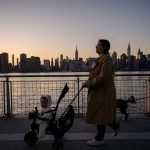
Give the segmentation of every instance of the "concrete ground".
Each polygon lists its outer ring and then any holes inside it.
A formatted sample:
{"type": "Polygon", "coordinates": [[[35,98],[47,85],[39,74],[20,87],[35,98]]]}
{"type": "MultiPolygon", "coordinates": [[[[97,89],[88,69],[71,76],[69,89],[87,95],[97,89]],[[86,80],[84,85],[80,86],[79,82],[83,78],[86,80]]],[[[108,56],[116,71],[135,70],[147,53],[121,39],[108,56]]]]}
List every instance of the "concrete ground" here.
{"type": "MultiPolygon", "coordinates": [[[[118,121],[121,122],[121,127],[119,132],[117,136],[113,138],[111,128],[107,127],[105,138],[105,145],[96,147],[91,147],[87,145],[86,146],[86,141],[92,139],[95,135],[96,131],[96,127],[93,125],[86,124],[83,117],[79,117],[75,119],[74,123],[70,131],[66,133],[63,139],[63,150],[89,150],[93,149],[112,150],[150,150],[150,117],[146,117],[145,115],[136,115],[130,114],[129,119],[125,121],[120,120],[122,116],[118,116],[118,121]]],[[[31,122],[27,117],[19,117],[9,118],[1,117],[0,120],[0,150],[7,150],[11,149],[11,150],[15,149],[20,150],[29,150],[33,149],[40,150],[48,150],[52,149],[52,144],[54,140],[53,136],[52,135],[48,135],[39,141],[33,146],[29,146],[25,144],[23,139],[25,134],[26,133],[30,130],[30,126],[31,122]]]]}

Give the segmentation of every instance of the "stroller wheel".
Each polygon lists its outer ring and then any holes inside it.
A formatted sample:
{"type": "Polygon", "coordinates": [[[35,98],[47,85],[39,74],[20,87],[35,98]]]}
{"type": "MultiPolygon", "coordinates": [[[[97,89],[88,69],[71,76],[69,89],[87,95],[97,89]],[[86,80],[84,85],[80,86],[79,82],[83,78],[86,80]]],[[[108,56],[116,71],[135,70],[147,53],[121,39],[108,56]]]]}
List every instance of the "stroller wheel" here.
{"type": "Polygon", "coordinates": [[[53,142],[52,145],[52,150],[62,150],[63,148],[63,142],[61,141],[57,141],[57,140],[53,142]]]}
{"type": "Polygon", "coordinates": [[[26,133],[24,137],[24,142],[28,145],[35,145],[35,143],[36,143],[38,138],[37,137],[37,133],[34,131],[29,131],[31,132],[26,133]]]}

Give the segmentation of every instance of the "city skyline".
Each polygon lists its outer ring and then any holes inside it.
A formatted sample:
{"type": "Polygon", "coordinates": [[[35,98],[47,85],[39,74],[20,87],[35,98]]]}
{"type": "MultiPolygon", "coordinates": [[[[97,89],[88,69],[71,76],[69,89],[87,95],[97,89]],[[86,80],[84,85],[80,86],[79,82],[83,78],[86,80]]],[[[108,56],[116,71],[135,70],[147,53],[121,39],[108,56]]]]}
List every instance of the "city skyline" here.
{"type": "MultiPolygon", "coordinates": [[[[9,63],[17,65],[17,59],[20,63],[20,56],[23,54],[25,54],[27,58],[34,57],[39,57],[39,58],[41,62],[42,65],[44,62],[44,60],[49,60],[51,63],[52,58],[54,62],[56,59],[60,61],[61,57],[63,57],[63,59],[78,60],[80,58],[84,59],[83,58],[82,56],[81,56],[79,51],[78,50],[77,45],[76,48],[75,47],[73,54],[74,52],[74,56],[75,57],[71,58],[67,55],[64,56],[63,52],[62,54],[58,54],[60,55],[55,57],[56,58],[52,57],[48,57],[48,55],[46,59],[45,57],[42,61],[41,58],[42,57],[35,55],[37,56],[30,56],[26,53],[24,52],[19,54],[19,57],[14,56],[14,55],[13,53],[10,57],[9,51],[8,53],[6,52],[2,52],[5,53],[9,54],[8,55],[8,59],[9,63]]],[[[124,52],[119,55],[118,54],[116,51],[114,51],[110,54],[111,56],[115,53],[117,54],[117,58],[120,59],[121,59],[122,55],[124,55],[124,53],[127,57],[129,56],[133,56],[137,59],[140,59],[138,58],[139,52],[143,55],[144,55],[148,58],[149,58],[150,52],[148,53],[143,53],[143,51],[139,48],[136,53],[136,55],[132,54],[132,49],[130,43],[128,43],[126,50],[126,52],[124,52]]],[[[97,57],[92,57],[88,56],[90,57],[85,58],[85,60],[82,61],[86,61],[86,59],[90,58],[95,58],[97,57]]]]}
{"type": "MultiPolygon", "coordinates": [[[[110,53],[117,52],[119,57],[122,53],[126,53],[128,43],[130,42],[131,45],[132,55],[136,55],[139,48],[146,54],[148,54],[150,49],[149,41],[150,37],[150,8],[149,10],[150,0],[129,0],[125,1],[121,0],[78,0],[74,1],[64,0],[58,0],[54,1],[50,0],[26,0],[28,1],[20,0],[0,0],[0,16],[1,20],[0,31],[0,53],[5,52],[9,53],[10,55],[14,54],[17,59],[21,53],[25,53],[29,56],[39,56],[42,60],[52,58],[57,58],[62,54],[65,56],[69,56],[72,60],[74,57],[74,51],[77,45],[80,56],[84,58],[93,57],[97,57],[95,50],[95,46],[99,38],[107,38],[111,43],[111,48],[110,53]]],[[[11,62],[11,57],[9,58],[11,62]]]]}
{"type": "MultiPolygon", "coordinates": [[[[48,72],[55,71],[62,72],[60,71],[71,72],[79,71],[82,72],[89,71],[93,62],[95,58],[90,57],[86,59],[86,61],[83,60],[82,57],[79,57],[77,48],[77,46],[74,54],[75,56],[73,60],[66,56],[65,60],[62,53],[60,56],[60,60],[59,58],[55,59],[51,58],[51,60],[47,59],[42,63],[40,59],[40,57],[35,56],[29,57],[24,53],[20,54],[20,62],[18,58],[17,59],[17,65],[14,64],[14,55],[12,55],[12,62],[10,65],[8,62],[9,53],[1,53],[0,56],[0,72],[2,73],[15,72],[25,72],[23,73],[32,72],[48,72]]],[[[127,54],[123,53],[117,60],[117,53],[115,52],[111,55],[116,72],[117,70],[128,71],[146,71],[150,70],[150,54],[145,55],[139,48],[137,57],[133,55],[131,55],[131,47],[129,42],[127,50],[127,54]]]]}

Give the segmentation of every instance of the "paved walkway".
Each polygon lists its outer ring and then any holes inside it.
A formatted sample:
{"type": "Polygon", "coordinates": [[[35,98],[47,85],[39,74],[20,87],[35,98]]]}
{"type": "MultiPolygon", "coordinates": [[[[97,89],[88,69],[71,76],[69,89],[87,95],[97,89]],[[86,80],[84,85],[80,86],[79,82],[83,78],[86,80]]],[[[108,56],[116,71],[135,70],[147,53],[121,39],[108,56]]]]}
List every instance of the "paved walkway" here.
{"type": "MultiPolygon", "coordinates": [[[[95,126],[87,124],[84,122],[84,118],[76,118],[74,122],[73,126],[69,132],[64,135],[63,141],[64,145],[63,149],[66,150],[89,150],[93,149],[112,150],[150,150],[150,117],[147,117],[143,115],[132,115],[132,113],[127,121],[121,121],[121,116],[117,117],[121,122],[121,128],[119,133],[116,137],[112,137],[112,133],[111,128],[107,127],[105,138],[105,145],[97,147],[90,147],[86,145],[86,140],[90,140],[91,139],[95,136],[96,128],[95,126]]],[[[28,132],[30,127],[31,121],[29,120],[25,117],[15,117],[13,118],[0,118],[0,150],[6,150],[10,149],[25,150],[33,149],[42,150],[50,150],[51,148],[52,143],[54,139],[52,135],[48,135],[37,143],[35,146],[30,147],[25,144],[23,140],[24,134],[28,132]]]]}

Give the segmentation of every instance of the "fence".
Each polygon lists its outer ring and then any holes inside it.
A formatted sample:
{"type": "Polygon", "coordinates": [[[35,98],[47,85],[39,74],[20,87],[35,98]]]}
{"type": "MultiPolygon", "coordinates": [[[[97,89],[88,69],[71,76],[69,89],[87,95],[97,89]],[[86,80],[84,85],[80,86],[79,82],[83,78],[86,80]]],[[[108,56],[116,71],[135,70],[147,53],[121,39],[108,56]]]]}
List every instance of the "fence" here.
{"type": "MultiPolygon", "coordinates": [[[[58,113],[62,113],[72,100],[78,92],[81,87],[81,83],[87,79],[88,75],[24,75],[26,76],[18,75],[9,75],[5,76],[0,76],[0,114],[9,117],[13,115],[25,115],[27,114],[36,107],[40,107],[39,104],[39,100],[41,95],[51,95],[52,99],[52,105],[55,106],[63,88],[66,82],[69,87],[69,91],[66,95],[62,100],[59,106],[58,113]]],[[[142,113],[149,112],[149,95],[150,81],[148,80],[148,76],[142,75],[131,75],[133,76],[125,75],[115,75],[115,83],[117,91],[117,98],[121,98],[127,100],[130,96],[134,96],[136,100],[136,104],[130,104],[127,111],[131,113],[142,113]]],[[[86,109],[87,89],[83,89],[78,95],[73,104],[76,115],[85,115],[86,109]]]]}

